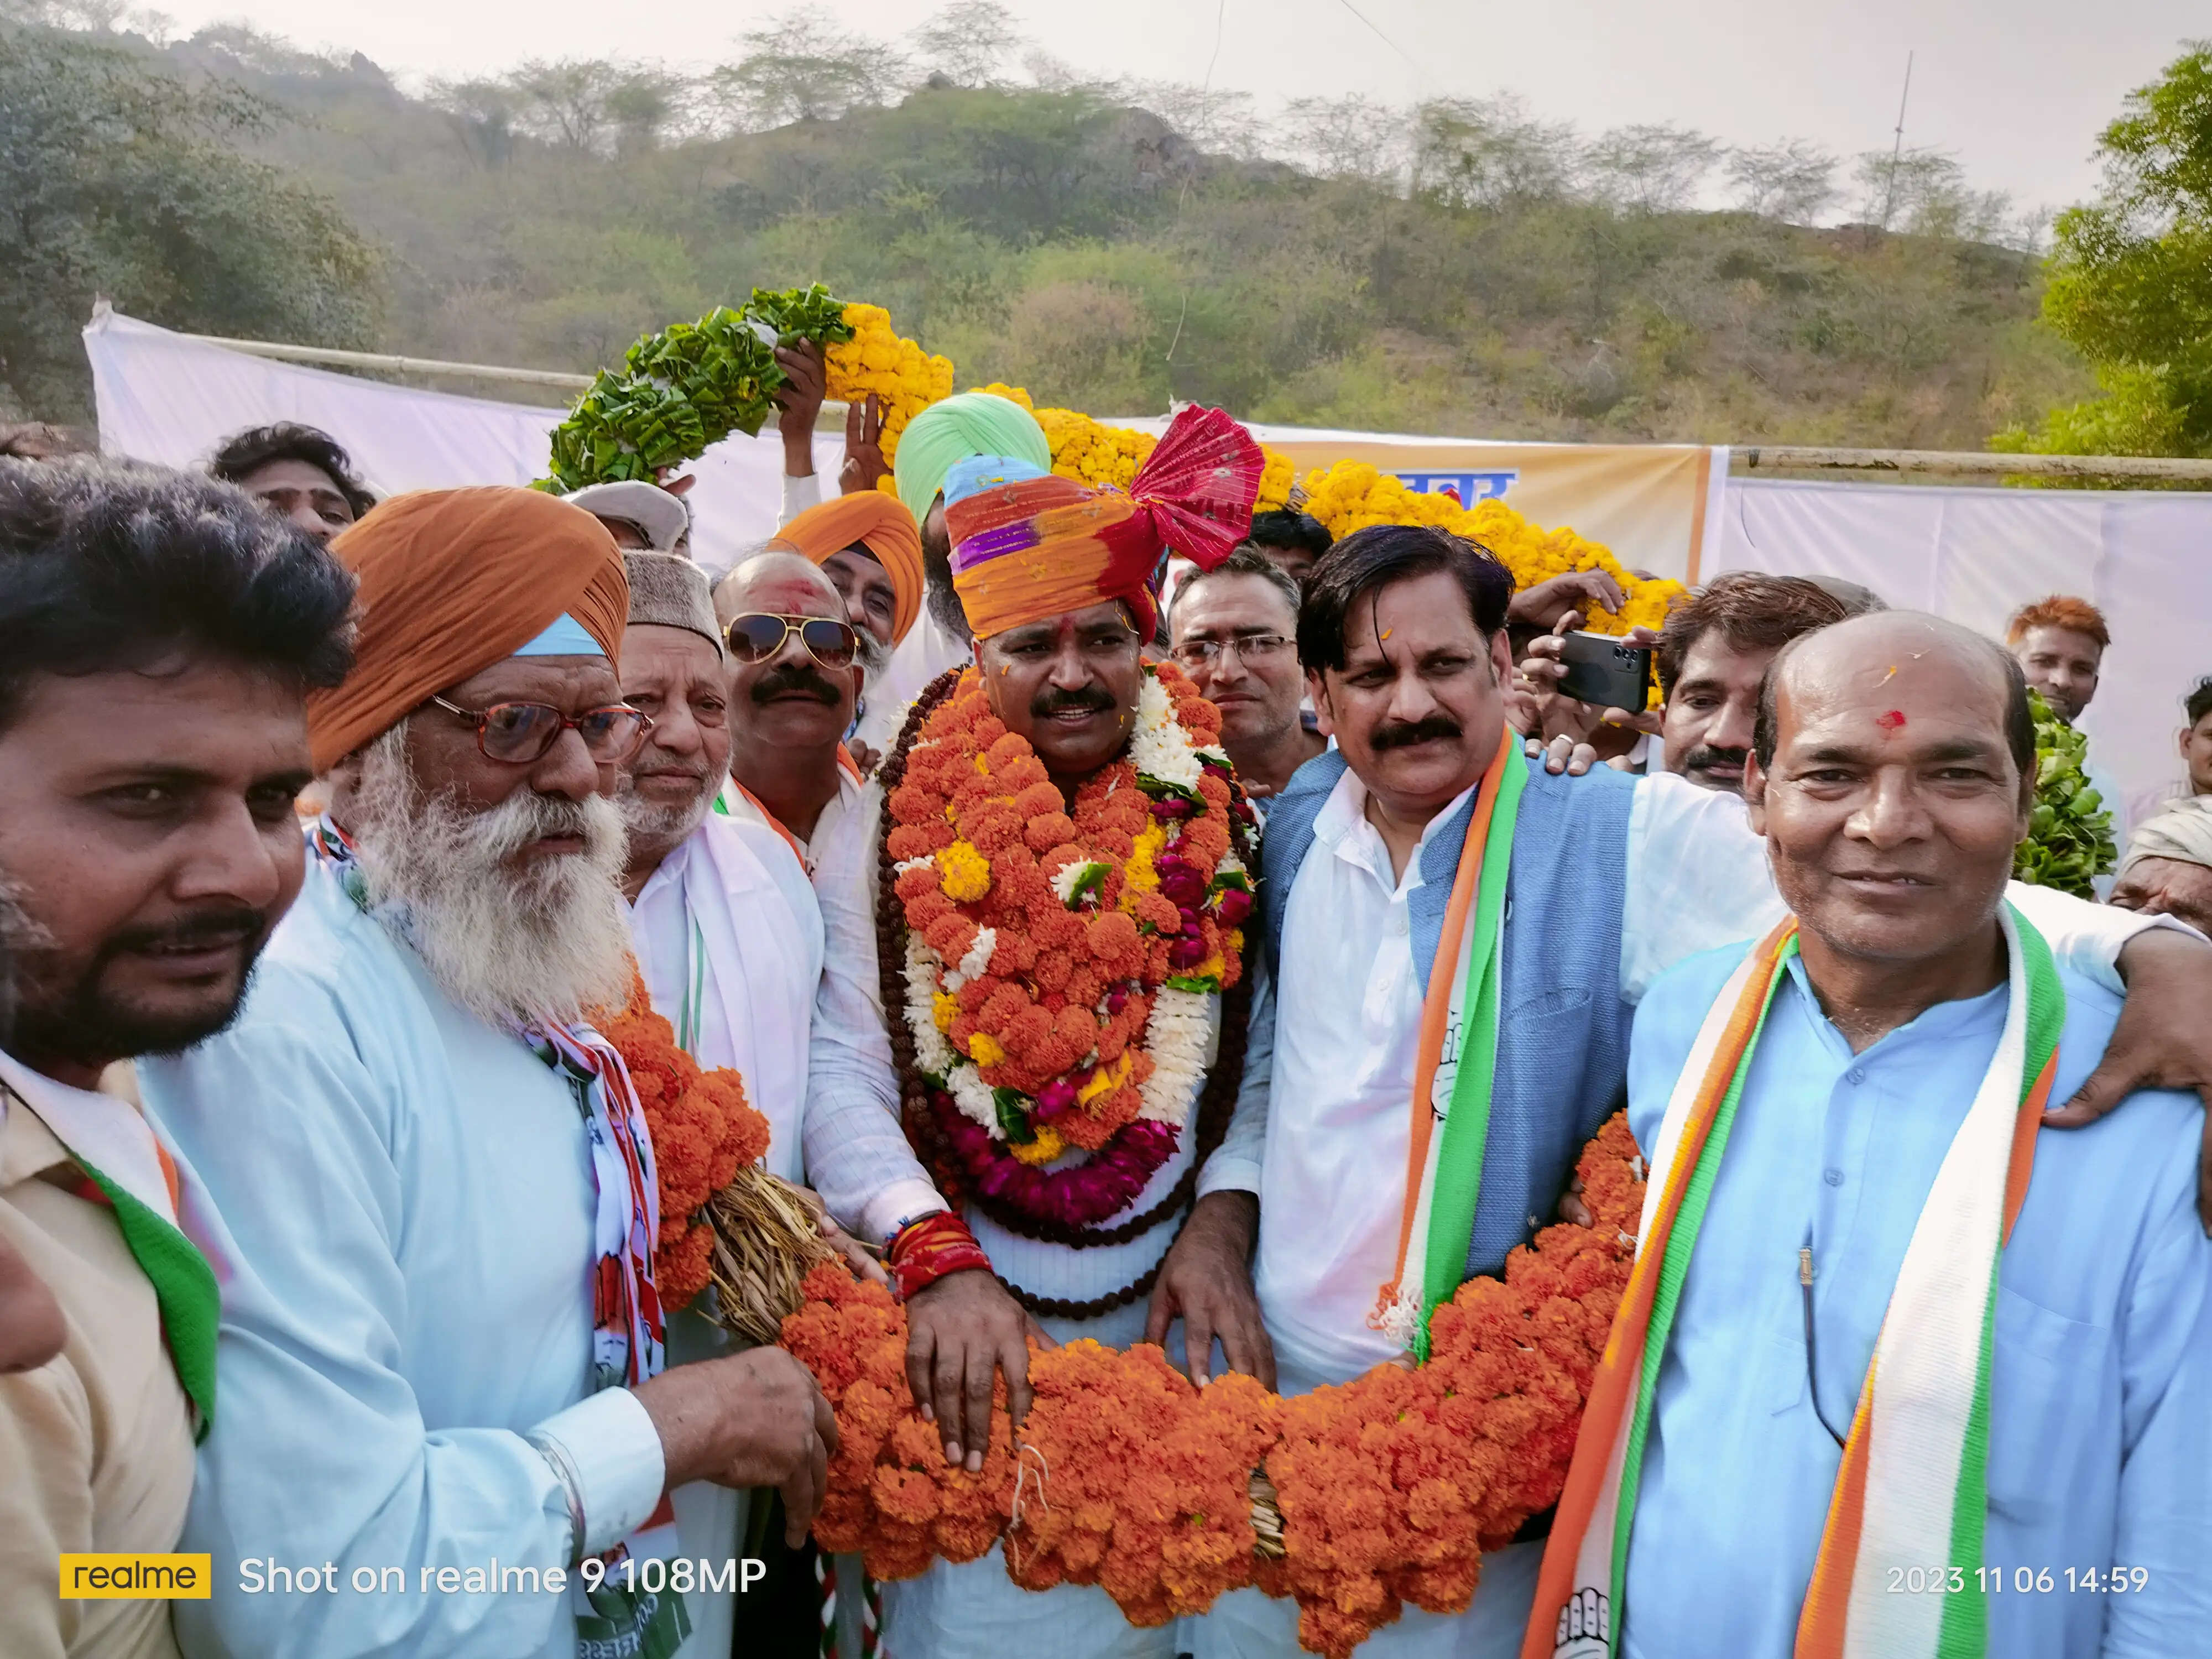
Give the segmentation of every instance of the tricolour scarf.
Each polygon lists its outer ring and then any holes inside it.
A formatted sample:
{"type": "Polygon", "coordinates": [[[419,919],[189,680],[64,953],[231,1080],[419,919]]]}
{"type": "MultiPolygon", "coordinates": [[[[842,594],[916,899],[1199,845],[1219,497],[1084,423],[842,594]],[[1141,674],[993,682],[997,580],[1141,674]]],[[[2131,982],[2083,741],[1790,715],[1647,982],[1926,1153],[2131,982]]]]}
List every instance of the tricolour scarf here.
{"type": "MultiPolygon", "coordinates": [[[[507,1029],[568,1086],[585,1124],[595,1184],[594,1255],[589,1279],[593,1327],[593,1389],[636,1385],[665,1369],[665,1322],[653,1272],[653,1248],[659,1224],[658,1179],[645,1115],[620,1055],[589,1023],[535,1019],[511,1021],[507,1029]]],[[[672,1510],[665,1498],[644,1530],[602,1556],[611,1571],[598,1591],[585,1595],[579,1578],[576,1610],[581,1638],[640,1659],[665,1659],[690,1632],[680,1595],[653,1596],[617,1588],[613,1571],[629,1555],[664,1555],[674,1542],[672,1510]]],[[[372,907],[367,882],[350,837],[325,815],[308,830],[308,848],[364,913],[372,907]]]]}
{"type": "MultiPolygon", "coordinates": [[[[1996,1293],[2002,1251],[2027,1190],[2036,1134],[2054,1074],[2065,1000],[2046,943],[2008,902],[1999,912],[2009,962],[2008,1010],[1995,1056],[1939,1169],[1903,1260],[1857,1403],[1795,1642],[1796,1659],[1977,1659],[1987,1650],[1987,1616],[1980,1589],[1996,1293]],[[1949,1567],[1955,1593],[1889,1594],[1890,1569],[1949,1567]]],[[[1650,1168],[1667,1174],[1647,1188],[1636,1264],[1600,1364],[1543,1565],[1522,1659],[1604,1659],[1620,1651],[1624,1581],[1642,1462],[1665,1352],[1696,1243],[1771,1001],[1798,941],[1795,919],[1785,921],[1747,956],[1715,1001],[1677,1080],[1654,1148],[1650,1168]]]]}
{"type": "Polygon", "coordinates": [[[1517,734],[1507,727],[1480,781],[1426,987],[1410,1100],[1411,1134],[1395,1273],[1381,1289],[1370,1322],[1419,1358],[1427,1358],[1430,1317],[1463,1283],[1479,1196],[1496,1061],[1505,899],[1519,801],[1528,781],[1517,734]]]}

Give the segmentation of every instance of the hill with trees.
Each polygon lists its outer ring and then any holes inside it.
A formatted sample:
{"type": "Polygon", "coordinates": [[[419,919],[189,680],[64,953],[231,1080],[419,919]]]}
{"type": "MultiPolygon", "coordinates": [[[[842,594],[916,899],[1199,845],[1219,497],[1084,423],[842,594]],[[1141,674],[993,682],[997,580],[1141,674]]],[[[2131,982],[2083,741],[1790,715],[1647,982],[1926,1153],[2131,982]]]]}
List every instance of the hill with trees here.
{"type": "Polygon", "coordinates": [[[96,287],[125,310],[174,327],[581,371],[615,361],[637,334],[750,289],[816,281],[889,307],[899,328],[955,360],[961,386],[1000,380],[1100,416],[1160,411],[1172,397],[1218,402],[1252,419],[1506,437],[1811,442],[1967,448],[2096,389],[2075,347],[2036,322],[2045,283],[2033,228],[1928,152],[1841,160],[1795,143],[1734,152],[1682,127],[1632,127],[1588,137],[1498,98],[1386,108],[1356,100],[1304,100],[1274,112],[1188,87],[1096,83],[1022,48],[1002,8],[962,0],[901,45],[854,38],[818,12],[791,12],[745,36],[737,61],[692,72],[605,60],[529,61],[501,76],[404,89],[366,58],[314,56],[234,25],[173,41],[104,0],[0,0],[0,186],[82,152],[88,158],[44,191],[37,222],[0,205],[0,267],[33,252],[48,263],[0,278],[0,402],[82,419],[87,392],[76,338],[96,287]],[[77,94],[18,100],[72,76],[111,100],[88,151],[77,94]]]}

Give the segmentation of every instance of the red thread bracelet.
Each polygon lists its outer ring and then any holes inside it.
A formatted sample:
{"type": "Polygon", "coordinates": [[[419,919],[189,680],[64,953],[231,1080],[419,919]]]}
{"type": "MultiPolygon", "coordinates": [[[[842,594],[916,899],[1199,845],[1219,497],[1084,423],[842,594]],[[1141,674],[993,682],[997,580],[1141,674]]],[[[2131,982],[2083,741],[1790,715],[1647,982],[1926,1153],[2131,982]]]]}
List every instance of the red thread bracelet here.
{"type": "Polygon", "coordinates": [[[902,1302],[951,1273],[970,1270],[991,1271],[988,1257],[967,1226],[955,1212],[943,1210],[910,1223],[892,1237],[885,1259],[902,1302]]]}

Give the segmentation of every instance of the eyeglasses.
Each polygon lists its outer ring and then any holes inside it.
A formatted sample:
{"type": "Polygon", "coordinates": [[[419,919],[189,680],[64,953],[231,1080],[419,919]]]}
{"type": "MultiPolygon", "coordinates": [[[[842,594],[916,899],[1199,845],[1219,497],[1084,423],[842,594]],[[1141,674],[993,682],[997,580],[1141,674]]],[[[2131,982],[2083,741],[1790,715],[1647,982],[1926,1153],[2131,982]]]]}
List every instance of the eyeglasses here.
{"type": "Polygon", "coordinates": [[[1172,654],[1184,667],[1210,667],[1226,652],[1234,651],[1243,663],[1251,664],[1272,661],[1295,643],[1288,637],[1279,634],[1263,633],[1220,639],[1194,639],[1174,647],[1172,654]]]}
{"type": "Polygon", "coordinates": [[[649,715],[624,704],[595,708],[571,719],[552,705],[530,702],[503,702],[478,711],[466,709],[435,695],[428,701],[475,725],[477,745],[485,757],[507,764],[532,764],[544,757],[568,728],[576,730],[595,764],[624,763],[637,753],[653,726],[649,715]]]}
{"type": "Polygon", "coordinates": [[[764,662],[779,654],[794,632],[818,665],[834,670],[851,666],[859,649],[858,634],[850,624],[836,619],[751,612],[732,618],[726,631],[726,641],[733,657],[748,665],[764,662]]]}

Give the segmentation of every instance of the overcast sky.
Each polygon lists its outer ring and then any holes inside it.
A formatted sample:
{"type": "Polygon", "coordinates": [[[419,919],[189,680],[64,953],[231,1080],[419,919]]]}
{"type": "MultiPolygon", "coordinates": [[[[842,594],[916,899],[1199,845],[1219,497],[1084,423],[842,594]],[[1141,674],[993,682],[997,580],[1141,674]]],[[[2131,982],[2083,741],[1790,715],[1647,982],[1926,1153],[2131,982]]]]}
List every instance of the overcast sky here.
{"type": "MultiPolygon", "coordinates": [[[[1253,93],[1263,113],[1297,96],[1362,94],[1389,100],[1518,92],[1538,116],[1574,121],[1588,132],[1632,122],[1680,122],[1738,145],[1803,137],[1846,155],[1889,146],[1908,51],[1915,53],[1905,142],[1953,152],[1977,185],[2008,191],[2024,205],[2063,206],[2094,189],[2094,137],[2129,90],[2152,79],[2189,36],[2212,33],[2206,0],[1114,0],[1109,4],[1006,0],[1033,44],[1087,73],[1201,82],[1220,39],[1212,84],[1253,93]]],[[[209,21],[240,17],[307,46],[358,49],[403,79],[494,71],[529,57],[631,55],[699,70],[739,56],[738,36],[785,6],[744,0],[151,0],[186,33],[209,21]]],[[[894,0],[841,0],[830,9],[846,27],[884,39],[908,31],[937,8],[894,0]]]]}

